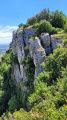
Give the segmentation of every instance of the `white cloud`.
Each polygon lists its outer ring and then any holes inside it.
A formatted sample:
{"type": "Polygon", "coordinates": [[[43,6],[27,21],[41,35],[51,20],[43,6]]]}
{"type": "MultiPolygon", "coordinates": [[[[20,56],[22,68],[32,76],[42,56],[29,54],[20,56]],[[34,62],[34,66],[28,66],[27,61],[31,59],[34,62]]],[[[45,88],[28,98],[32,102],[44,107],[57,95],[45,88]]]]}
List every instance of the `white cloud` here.
{"type": "Polygon", "coordinates": [[[12,41],[12,31],[16,30],[18,27],[14,26],[10,26],[2,27],[0,24],[0,44],[9,43],[12,41]]]}

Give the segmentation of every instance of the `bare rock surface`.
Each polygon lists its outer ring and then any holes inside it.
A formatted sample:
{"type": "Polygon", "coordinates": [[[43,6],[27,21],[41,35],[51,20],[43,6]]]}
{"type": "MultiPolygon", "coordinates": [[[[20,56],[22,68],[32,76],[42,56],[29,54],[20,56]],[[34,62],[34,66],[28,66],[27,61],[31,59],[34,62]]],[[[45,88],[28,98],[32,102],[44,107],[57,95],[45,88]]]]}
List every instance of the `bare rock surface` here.
{"type": "Polygon", "coordinates": [[[13,33],[12,46],[13,54],[15,57],[16,55],[18,59],[18,63],[14,64],[16,63],[13,63],[13,75],[12,75],[17,84],[22,83],[21,85],[23,90],[24,91],[28,91],[27,87],[24,84],[24,82],[28,80],[26,75],[25,70],[26,69],[24,65],[23,66],[22,62],[24,59],[24,58],[28,56],[32,58],[33,59],[33,63],[35,67],[34,82],[33,84],[35,85],[36,80],[36,76],[41,72],[43,71],[43,68],[41,67],[41,63],[45,61],[46,59],[46,55],[49,55],[50,54],[52,50],[56,49],[58,44],[61,41],[54,38],[54,37],[49,35],[49,33],[41,33],[40,37],[39,38],[37,37],[36,36],[34,40],[33,38],[30,42],[29,39],[30,37],[34,36],[35,32],[35,29],[28,28],[24,28],[26,29],[14,31],[13,33]],[[28,49],[29,49],[27,54],[26,55],[25,48],[28,47],[28,49]]]}

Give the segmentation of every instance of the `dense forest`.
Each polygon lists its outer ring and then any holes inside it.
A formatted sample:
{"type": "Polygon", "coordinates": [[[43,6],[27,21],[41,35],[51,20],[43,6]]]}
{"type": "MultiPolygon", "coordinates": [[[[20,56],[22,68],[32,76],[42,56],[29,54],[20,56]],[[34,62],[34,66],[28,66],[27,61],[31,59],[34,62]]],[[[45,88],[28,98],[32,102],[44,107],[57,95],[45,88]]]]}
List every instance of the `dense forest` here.
{"type": "MultiPolygon", "coordinates": [[[[64,15],[63,12],[57,10],[51,13],[49,9],[45,9],[33,17],[28,19],[26,24],[21,24],[17,26],[19,27],[18,30],[20,30],[28,27],[31,28],[35,28],[35,36],[39,36],[40,34],[44,32],[48,32],[50,35],[54,34],[58,39],[59,37],[62,39],[61,35],[62,37],[63,35],[63,46],[60,44],[57,49],[54,50],[51,54],[47,56],[46,61],[47,62],[43,62],[41,66],[43,67],[43,72],[42,72],[37,76],[36,81],[35,87],[32,93],[26,94],[25,100],[24,101],[24,105],[22,102],[23,95],[21,90],[21,86],[17,87],[15,83],[11,77],[12,69],[12,64],[18,62],[17,57],[13,55],[13,52],[11,47],[1,59],[0,64],[0,117],[1,115],[0,120],[66,120],[67,118],[67,16],[64,15]],[[29,110],[27,110],[26,101],[28,101],[28,104],[29,110]]],[[[30,61],[27,60],[23,62],[29,66],[29,70],[31,66],[30,61]]],[[[29,77],[30,77],[34,76],[30,74],[29,77]]],[[[32,87],[31,90],[32,92],[32,87]]]]}

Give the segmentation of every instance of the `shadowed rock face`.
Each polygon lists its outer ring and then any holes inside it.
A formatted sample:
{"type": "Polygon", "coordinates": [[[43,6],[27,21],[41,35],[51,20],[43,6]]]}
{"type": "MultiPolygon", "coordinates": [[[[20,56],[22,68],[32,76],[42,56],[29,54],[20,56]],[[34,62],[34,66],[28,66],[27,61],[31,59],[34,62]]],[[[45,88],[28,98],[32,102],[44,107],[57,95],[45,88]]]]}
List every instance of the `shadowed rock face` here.
{"type": "Polygon", "coordinates": [[[27,87],[23,85],[24,82],[28,80],[25,72],[25,66],[22,64],[21,64],[25,57],[29,57],[28,56],[32,58],[33,59],[33,63],[35,66],[34,82],[33,84],[35,85],[36,80],[36,76],[41,72],[43,71],[43,68],[41,67],[41,63],[45,61],[46,57],[47,54],[48,56],[51,52],[53,50],[57,48],[57,44],[61,41],[59,40],[57,40],[52,37],[54,36],[49,36],[49,34],[47,33],[42,33],[40,36],[40,38],[36,37],[30,41],[29,40],[30,37],[34,36],[35,32],[35,30],[34,29],[26,28],[25,29],[18,31],[14,31],[13,34],[12,44],[13,54],[17,56],[18,60],[18,63],[14,64],[16,63],[13,63],[13,72],[12,76],[14,80],[15,80],[17,84],[22,83],[22,86],[23,91],[28,91],[28,88],[27,87]],[[28,49],[26,54],[26,52],[25,48],[27,47],[28,49]]]}

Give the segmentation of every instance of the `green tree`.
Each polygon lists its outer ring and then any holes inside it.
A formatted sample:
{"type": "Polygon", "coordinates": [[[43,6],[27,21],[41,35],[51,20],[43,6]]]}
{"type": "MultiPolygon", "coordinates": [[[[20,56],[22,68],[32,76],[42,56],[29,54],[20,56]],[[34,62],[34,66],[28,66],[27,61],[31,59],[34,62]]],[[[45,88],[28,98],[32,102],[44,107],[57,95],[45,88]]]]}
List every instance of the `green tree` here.
{"type": "Polygon", "coordinates": [[[48,32],[49,34],[52,30],[52,25],[50,24],[51,23],[45,20],[41,20],[37,26],[35,26],[36,28],[35,34],[38,36],[43,32],[48,32]]]}
{"type": "Polygon", "coordinates": [[[16,95],[12,96],[8,103],[9,107],[9,111],[11,111],[13,113],[15,110],[16,109],[18,108],[18,102],[16,96],[14,96],[16,95]]]}
{"type": "Polygon", "coordinates": [[[50,20],[49,20],[53,27],[62,28],[64,28],[65,21],[64,17],[66,16],[62,13],[64,12],[59,12],[57,9],[54,13],[53,11],[51,15],[50,13],[50,20]]]}
{"type": "Polygon", "coordinates": [[[64,70],[62,69],[66,67],[67,63],[67,49],[66,48],[62,48],[61,46],[59,47],[55,50],[54,49],[53,54],[51,54],[47,57],[45,65],[44,62],[42,65],[46,71],[48,71],[52,74],[50,76],[51,80],[55,79],[55,81],[57,77],[60,76],[61,76],[61,71],[64,70]]]}

